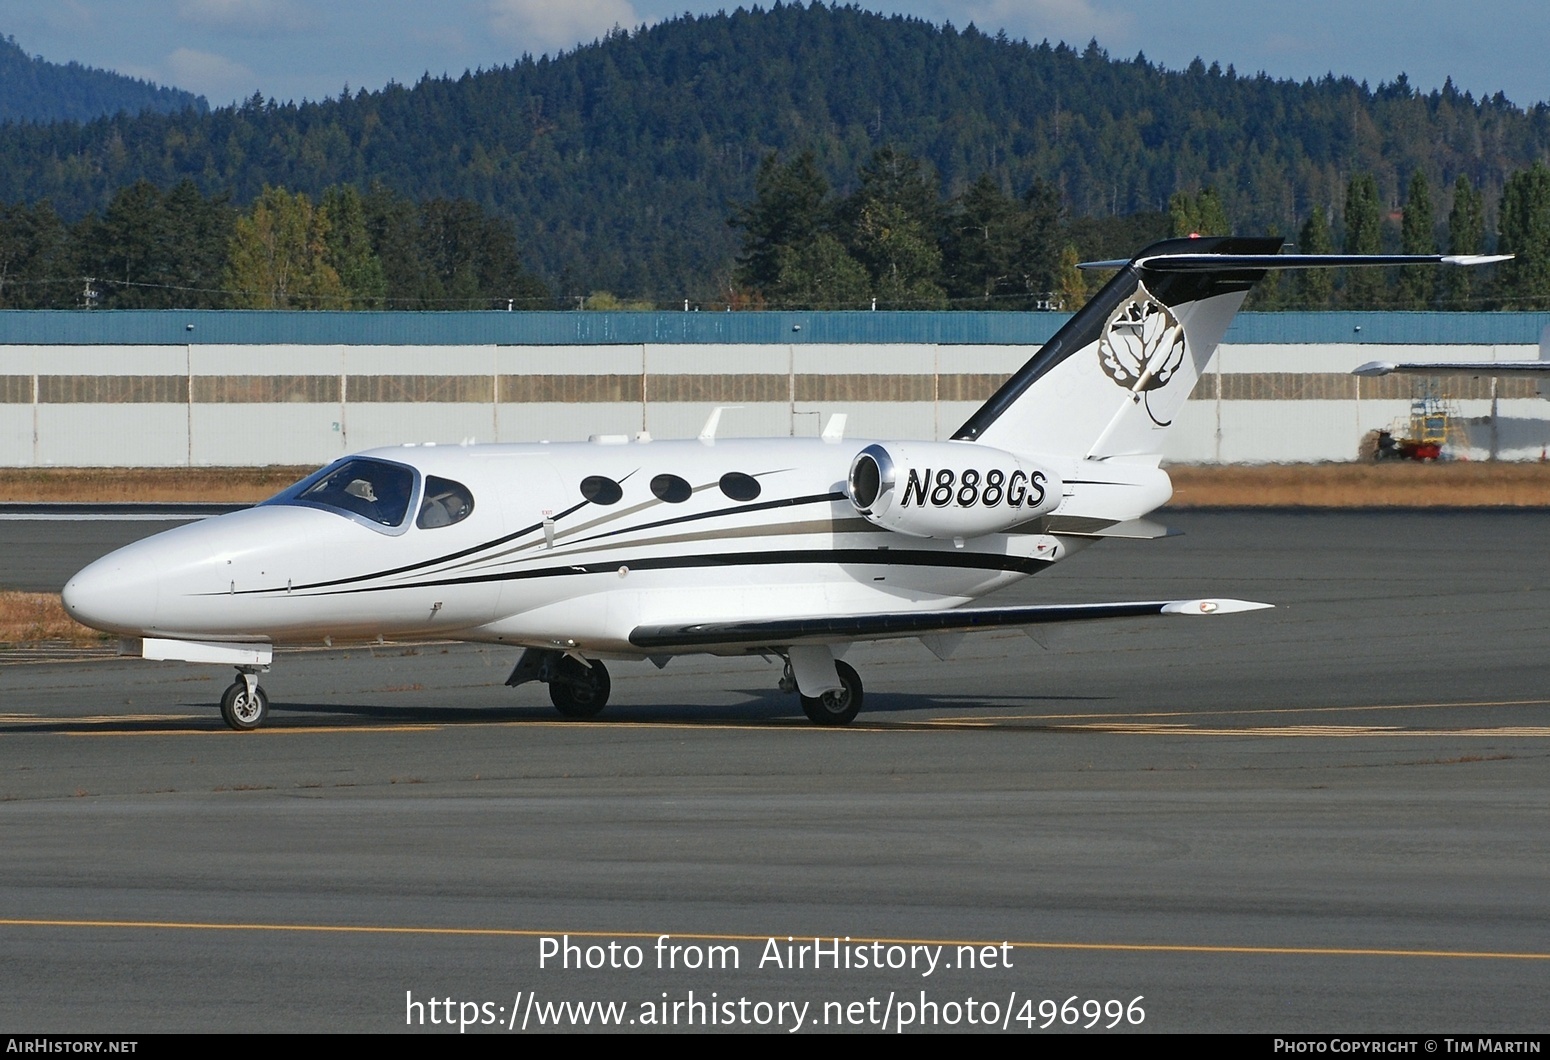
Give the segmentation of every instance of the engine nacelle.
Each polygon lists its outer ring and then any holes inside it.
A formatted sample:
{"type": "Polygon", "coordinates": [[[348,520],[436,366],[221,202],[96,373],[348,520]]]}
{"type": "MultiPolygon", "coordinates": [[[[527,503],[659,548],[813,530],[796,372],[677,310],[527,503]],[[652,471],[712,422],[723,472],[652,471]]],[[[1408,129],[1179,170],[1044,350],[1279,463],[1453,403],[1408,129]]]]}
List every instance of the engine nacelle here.
{"type": "Polygon", "coordinates": [[[1004,451],[966,442],[892,442],[869,445],[854,457],[848,479],[848,495],[859,514],[875,524],[911,536],[930,538],[967,538],[1004,531],[1058,508],[1063,496],[1063,483],[1054,473],[1004,451]]]}

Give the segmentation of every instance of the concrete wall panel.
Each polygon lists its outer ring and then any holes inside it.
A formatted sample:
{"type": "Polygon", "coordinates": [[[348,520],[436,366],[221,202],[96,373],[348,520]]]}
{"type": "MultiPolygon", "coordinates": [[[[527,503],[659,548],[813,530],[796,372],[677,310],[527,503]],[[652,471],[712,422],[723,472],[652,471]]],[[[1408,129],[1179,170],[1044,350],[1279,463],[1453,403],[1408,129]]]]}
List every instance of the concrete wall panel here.
{"type": "Polygon", "coordinates": [[[440,444],[455,444],[468,437],[490,439],[494,431],[492,406],[451,403],[412,404],[392,403],[388,404],[352,405],[348,408],[345,443],[348,451],[357,451],[374,447],[398,445],[408,442],[436,442],[440,444]]]}
{"type": "Polygon", "coordinates": [[[124,405],[81,404],[77,405],[40,405],[38,462],[39,466],[111,467],[116,466],[186,466],[188,462],[187,406],[144,403],[124,405]]]}
{"type": "Polygon", "coordinates": [[[190,361],[194,375],[340,375],[344,370],[344,347],[336,345],[306,345],[279,344],[272,345],[190,346],[190,361]]]}
{"type": "Polygon", "coordinates": [[[14,405],[0,405],[0,466],[11,467],[25,467],[35,463],[33,440],[33,409],[31,405],[14,405]]]}
{"type": "Polygon", "coordinates": [[[794,347],[782,345],[653,345],[644,348],[644,363],[652,375],[692,374],[789,374],[794,347]]]}
{"type": "Polygon", "coordinates": [[[339,405],[291,404],[195,404],[192,412],[192,463],[197,466],[322,465],[346,453],[345,438],[339,405]]]}
{"type": "MultiPolygon", "coordinates": [[[[502,442],[583,441],[595,434],[615,434],[634,435],[642,430],[642,406],[635,403],[605,403],[586,405],[550,402],[525,404],[501,404],[498,409],[499,429],[494,439],[502,442]]],[[[475,434],[479,441],[493,440],[484,434],[475,434]]]]}

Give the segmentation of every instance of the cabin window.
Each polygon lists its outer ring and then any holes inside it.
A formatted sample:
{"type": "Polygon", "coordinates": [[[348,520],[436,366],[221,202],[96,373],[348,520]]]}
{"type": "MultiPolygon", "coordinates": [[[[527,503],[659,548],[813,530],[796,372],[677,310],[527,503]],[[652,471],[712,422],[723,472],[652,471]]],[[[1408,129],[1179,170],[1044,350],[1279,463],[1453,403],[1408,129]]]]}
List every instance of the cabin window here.
{"type": "Polygon", "coordinates": [[[415,487],[415,472],[407,466],[375,459],[351,458],[322,471],[275,497],[270,503],[299,504],[338,511],[384,527],[397,527],[404,523],[415,487]]]}
{"type": "Polygon", "coordinates": [[[653,494],[660,499],[669,503],[681,503],[687,501],[692,495],[692,488],[688,482],[679,476],[668,474],[656,475],[651,481],[650,487],[653,494]]]}
{"type": "Polygon", "coordinates": [[[427,475],[416,526],[426,529],[448,526],[462,521],[472,512],[474,505],[473,497],[467,487],[455,481],[427,475]]]}
{"type": "Polygon", "coordinates": [[[598,505],[611,505],[622,499],[622,488],[618,482],[603,476],[590,476],[583,479],[580,484],[580,492],[585,499],[598,505]]]}
{"type": "Polygon", "coordinates": [[[761,485],[756,479],[749,475],[737,472],[729,472],[721,477],[719,485],[724,495],[733,500],[740,501],[751,501],[757,498],[761,492],[761,485]]]}

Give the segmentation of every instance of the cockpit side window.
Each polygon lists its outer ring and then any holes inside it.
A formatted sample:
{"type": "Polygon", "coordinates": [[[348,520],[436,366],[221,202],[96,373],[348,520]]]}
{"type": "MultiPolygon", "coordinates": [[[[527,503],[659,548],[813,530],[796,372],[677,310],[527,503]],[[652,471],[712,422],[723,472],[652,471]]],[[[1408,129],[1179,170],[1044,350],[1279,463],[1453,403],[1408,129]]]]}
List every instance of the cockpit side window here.
{"type": "Polygon", "coordinates": [[[423,498],[415,526],[424,529],[436,528],[452,525],[465,519],[473,511],[474,499],[466,486],[455,481],[433,476],[426,476],[423,498]]]}
{"type": "Polygon", "coordinates": [[[384,527],[398,527],[404,523],[415,488],[415,472],[407,466],[373,459],[350,458],[320,472],[278,495],[266,504],[297,504],[335,510],[384,527]]]}

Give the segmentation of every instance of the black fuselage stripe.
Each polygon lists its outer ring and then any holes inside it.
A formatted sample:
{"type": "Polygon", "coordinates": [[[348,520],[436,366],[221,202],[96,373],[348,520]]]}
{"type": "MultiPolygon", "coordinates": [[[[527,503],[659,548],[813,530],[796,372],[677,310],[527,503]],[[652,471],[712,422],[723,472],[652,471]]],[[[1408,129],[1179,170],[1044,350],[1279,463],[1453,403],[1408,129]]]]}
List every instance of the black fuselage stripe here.
{"type": "Polygon", "coordinates": [[[644,557],[616,562],[560,565],[534,570],[505,572],[367,588],[363,587],[336,590],[309,595],[321,596],[407,589],[415,589],[596,574],[615,574],[622,566],[634,571],[730,567],[785,566],[803,564],[836,564],[973,569],[1033,574],[1052,561],[1028,557],[960,552],[904,551],[872,549],[803,550],[784,552],[747,552],[665,557],[644,557]]]}

